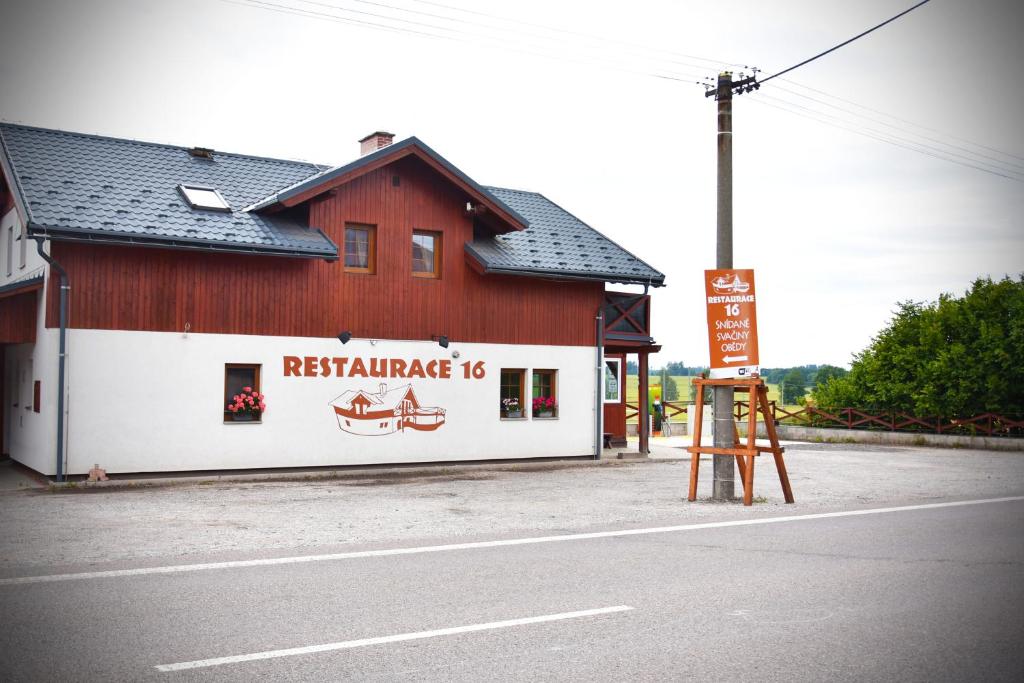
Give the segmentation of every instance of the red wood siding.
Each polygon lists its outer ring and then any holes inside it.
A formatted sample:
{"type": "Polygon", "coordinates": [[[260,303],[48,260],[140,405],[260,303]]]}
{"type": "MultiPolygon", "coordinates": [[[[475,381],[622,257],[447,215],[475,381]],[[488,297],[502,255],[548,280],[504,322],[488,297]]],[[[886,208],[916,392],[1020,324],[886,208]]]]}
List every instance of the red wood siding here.
{"type": "Polygon", "coordinates": [[[37,291],[33,290],[26,293],[0,298],[0,343],[34,343],[36,338],[37,291]]]}
{"type": "MultiPolygon", "coordinates": [[[[479,275],[466,264],[462,245],[472,239],[472,220],[464,215],[466,197],[413,156],[359,178],[312,204],[310,224],[322,228],[335,243],[343,246],[345,222],[377,225],[376,274],[345,273],[341,262],[217,254],[145,248],[55,243],[54,256],[70,274],[70,326],[80,328],[181,331],[188,322],[192,332],[327,337],[348,329],[355,337],[390,339],[426,339],[441,333],[456,341],[531,344],[594,345],[594,318],[603,300],[603,283],[538,280],[524,277],[479,275]],[[434,230],[443,233],[442,276],[438,281],[411,276],[412,229],[434,230]],[[397,188],[391,182],[396,174],[400,178],[397,188]]],[[[58,310],[56,287],[47,304],[47,326],[56,326],[58,310]]]]}

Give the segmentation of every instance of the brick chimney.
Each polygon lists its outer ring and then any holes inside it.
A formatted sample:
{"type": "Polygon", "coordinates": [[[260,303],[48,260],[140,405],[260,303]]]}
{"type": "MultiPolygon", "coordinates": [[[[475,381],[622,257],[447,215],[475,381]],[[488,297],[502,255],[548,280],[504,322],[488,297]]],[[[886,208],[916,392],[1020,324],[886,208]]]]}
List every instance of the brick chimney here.
{"type": "Polygon", "coordinates": [[[361,148],[360,155],[364,156],[392,144],[394,136],[394,134],[382,131],[377,131],[359,140],[361,148]]]}

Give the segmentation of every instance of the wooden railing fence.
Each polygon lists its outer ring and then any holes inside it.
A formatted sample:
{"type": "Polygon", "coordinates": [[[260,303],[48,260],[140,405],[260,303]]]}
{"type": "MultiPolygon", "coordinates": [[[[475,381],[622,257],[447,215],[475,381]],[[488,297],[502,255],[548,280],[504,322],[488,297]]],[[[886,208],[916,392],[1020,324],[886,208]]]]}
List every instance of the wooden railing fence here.
{"type": "MultiPolygon", "coordinates": [[[[779,405],[776,401],[770,401],[769,405],[776,424],[814,427],[969,435],[1024,437],[1024,416],[993,413],[983,413],[975,416],[958,418],[930,416],[922,417],[895,410],[876,410],[853,408],[843,408],[827,410],[811,406],[796,407],[779,405]]],[[[665,401],[663,405],[667,418],[674,423],[686,422],[687,407],[693,403],[688,401],[665,401]]],[[[737,421],[746,419],[749,409],[748,401],[735,401],[734,415],[737,421]]],[[[639,403],[626,402],[626,422],[635,422],[639,412],[639,403]]]]}

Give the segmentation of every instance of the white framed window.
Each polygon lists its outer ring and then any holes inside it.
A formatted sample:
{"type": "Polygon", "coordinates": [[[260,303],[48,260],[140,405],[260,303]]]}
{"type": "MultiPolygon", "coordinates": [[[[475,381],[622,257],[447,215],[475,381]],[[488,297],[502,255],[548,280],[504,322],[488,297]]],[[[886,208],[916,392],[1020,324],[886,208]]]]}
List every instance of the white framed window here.
{"type": "Polygon", "coordinates": [[[617,403],[621,402],[622,398],[623,379],[622,374],[622,360],[619,358],[604,358],[604,403],[617,403]]]}
{"type": "Polygon", "coordinates": [[[20,238],[19,236],[20,243],[19,268],[24,269],[26,266],[28,237],[27,232],[27,226],[22,224],[20,231],[20,238]]]}
{"type": "Polygon", "coordinates": [[[202,209],[220,211],[230,211],[231,207],[226,200],[215,188],[191,185],[180,185],[179,190],[193,209],[202,209]]]}

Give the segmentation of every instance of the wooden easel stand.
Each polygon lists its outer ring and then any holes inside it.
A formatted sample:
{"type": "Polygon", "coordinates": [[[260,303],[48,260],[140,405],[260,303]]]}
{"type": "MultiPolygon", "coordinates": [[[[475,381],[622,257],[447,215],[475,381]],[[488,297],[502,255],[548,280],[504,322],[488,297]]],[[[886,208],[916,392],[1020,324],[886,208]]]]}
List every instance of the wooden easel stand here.
{"type": "Polygon", "coordinates": [[[795,503],[783,457],[784,450],[780,445],[767,398],[767,388],[758,376],[745,379],[696,379],[692,381],[697,388],[695,400],[695,420],[692,431],[692,445],[686,449],[691,455],[691,468],[688,501],[696,501],[700,453],[735,456],[744,491],[743,502],[746,507],[752,505],[753,497],[754,458],[761,453],[772,453],[774,458],[786,503],[795,503]],[[701,445],[702,420],[705,387],[731,386],[735,392],[748,392],[748,424],[746,444],[742,445],[736,430],[733,448],[707,447],[701,445]],[[756,418],[759,411],[763,417],[770,445],[761,447],[756,444],[756,418]]]}

